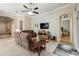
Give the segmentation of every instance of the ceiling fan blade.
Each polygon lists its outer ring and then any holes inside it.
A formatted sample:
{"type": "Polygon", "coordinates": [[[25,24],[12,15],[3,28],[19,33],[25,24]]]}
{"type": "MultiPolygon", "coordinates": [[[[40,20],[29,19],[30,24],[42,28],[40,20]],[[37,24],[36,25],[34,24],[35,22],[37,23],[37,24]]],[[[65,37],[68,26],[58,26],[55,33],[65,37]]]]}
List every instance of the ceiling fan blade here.
{"type": "Polygon", "coordinates": [[[33,9],[36,10],[39,8],[37,7],[35,8],[33,9]]]}
{"type": "Polygon", "coordinates": [[[38,12],[34,11],[32,12],[38,14],[40,14],[38,12]]]}
{"type": "Polygon", "coordinates": [[[21,10],[21,12],[28,12],[25,10],[21,10]]]}
{"type": "Polygon", "coordinates": [[[27,10],[28,8],[28,7],[24,5],[23,5],[27,10]]]}

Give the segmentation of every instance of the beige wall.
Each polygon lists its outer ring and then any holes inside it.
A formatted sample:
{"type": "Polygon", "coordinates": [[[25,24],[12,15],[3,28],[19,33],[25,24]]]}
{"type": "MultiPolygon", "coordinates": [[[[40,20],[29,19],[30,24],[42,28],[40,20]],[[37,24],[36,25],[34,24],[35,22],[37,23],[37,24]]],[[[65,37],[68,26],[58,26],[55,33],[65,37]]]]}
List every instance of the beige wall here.
{"type": "MultiPolygon", "coordinates": [[[[16,15],[9,13],[8,11],[0,10],[0,16],[4,16],[9,17],[14,20],[15,20],[16,19],[16,15]]],[[[10,26],[12,26],[11,31],[12,29],[12,37],[15,29],[14,21],[13,21],[12,25],[10,26]]]]}
{"type": "MultiPolygon", "coordinates": [[[[70,31],[72,42],[74,38],[74,34],[73,36],[74,32],[73,28],[75,28],[71,26],[75,25],[73,24],[73,20],[76,20],[74,18],[74,14],[73,14],[75,11],[75,4],[69,6],[63,7],[55,11],[57,13],[57,17],[56,15],[57,19],[59,19],[59,25],[60,23],[60,16],[64,14],[67,14],[71,16],[69,18],[72,22],[70,27],[71,27],[71,33],[70,31]]],[[[60,32],[60,27],[59,26],[59,30],[60,32]]],[[[60,37],[60,33],[59,34],[59,39],[60,37]]],[[[74,42],[73,41],[73,43],[74,43],[74,42]]]]}
{"type": "Polygon", "coordinates": [[[21,15],[16,15],[16,17],[14,21],[14,24],[15,30],[20,30],[20,20],[24,21],[23,22],[23,30],[30,30],[31,28],[31,18],[28,16],[27,16],[20,14],[21,15]]]}
{"type": "MultiPolygon", "coordinates": [[[[12,29],[12,37],[14,34],[14,32],[17,28],[19,31],[20,27],[20,20],[23,20],[23,29],[26,30],[31,29],[31,19],[28,15],[27,17],[26,14],[18,14],[20,13],[16,14],[14,14],[7,12],[9,11],[0,10],[0,16],[4,16],[9,17],[13,19],[11,26],[12,26],[11,31],[12,29]]],[[[2,25],[2,27],[3,27],[3,26],[2,25]]]]}
{"type": "Polygon", "coordinates": [[[33,30],[38,31],[40,28],[40,25],[39,24],[42,22],[49,22],[50,24],[50,28],[48,29],[51,33],[51,34],[56,36],[58,39],[56,40],[60,41],[60,16],[64,14],[66,14],[70,15],[69,19],[72,20],[71,27],[71,32],[72,40],[75,45],[76,41],[75,43],[75,37],[74,32],[75,34],[75,28],[74,30],[75,27],[74,20],[77,20],[75,18],[75,14],[73,13],[77,13],[75,11],[75,4],[71,4],[73,5],[70,5],[62,7],[59,8],[45,13],[41,14],[40,14],[37,16],[33,16],[31,22],[32,22],[32,26],[31,24],[33,30]],[[39,26],[38,28],[34,26],[36,25],[34,24],[38,24],[39,26]],[[73,27],[72,28],[72,26],[73,26],[73,27]]]}
{"type": "Polygon", "coordinates": [[[29,16],[25,16],[25,19],[23,21],[23,30],[31,30],[31,17],[29,16]]]}

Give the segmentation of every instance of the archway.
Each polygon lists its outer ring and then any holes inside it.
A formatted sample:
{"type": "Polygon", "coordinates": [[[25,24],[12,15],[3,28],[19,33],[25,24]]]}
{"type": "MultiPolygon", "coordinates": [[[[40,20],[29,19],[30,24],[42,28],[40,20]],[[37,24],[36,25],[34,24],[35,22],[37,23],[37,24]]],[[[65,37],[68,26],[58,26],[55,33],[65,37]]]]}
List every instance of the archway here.
{"type": "Polygon", "coordinates": [[[10,17],[4,16],[0,16],[0,38],[9,37],[11,37],[12,33],[12,27],[13,19],[10,17]]]}
{"type": "Polygon", "coordinates": [[[60,42],[71,45],[73,44],[72,39],[72,22],[71,15],[69,14],[64,14],[60,16],[60,38],[61,38],[60,42]]]}

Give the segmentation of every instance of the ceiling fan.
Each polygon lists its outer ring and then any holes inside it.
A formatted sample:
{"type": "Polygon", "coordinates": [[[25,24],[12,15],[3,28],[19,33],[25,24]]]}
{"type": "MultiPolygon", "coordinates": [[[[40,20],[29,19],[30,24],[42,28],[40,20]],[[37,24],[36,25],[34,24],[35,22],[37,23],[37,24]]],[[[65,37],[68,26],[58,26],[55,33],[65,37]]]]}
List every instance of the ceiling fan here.
{"type": "Polygon", "coordinates": [[[27,12],[29,15],[38,14],[40,13],[35,10],[38,10],[38,7],[33,8],[31,7],[32,3],[31,2],[29,7],[25,5],[22,6],[27,10],[21,10],[21,12],[27,12]]]}

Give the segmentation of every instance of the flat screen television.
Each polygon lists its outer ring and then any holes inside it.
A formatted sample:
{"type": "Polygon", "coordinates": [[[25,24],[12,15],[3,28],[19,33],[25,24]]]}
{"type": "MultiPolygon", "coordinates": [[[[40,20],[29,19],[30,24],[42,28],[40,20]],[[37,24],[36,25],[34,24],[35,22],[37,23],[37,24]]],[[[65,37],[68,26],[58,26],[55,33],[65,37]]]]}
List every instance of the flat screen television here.
{"type": "Polygon", "coordinates": [[[49,23],[40,23],[40,29],[49,29],[49,23]]]}

